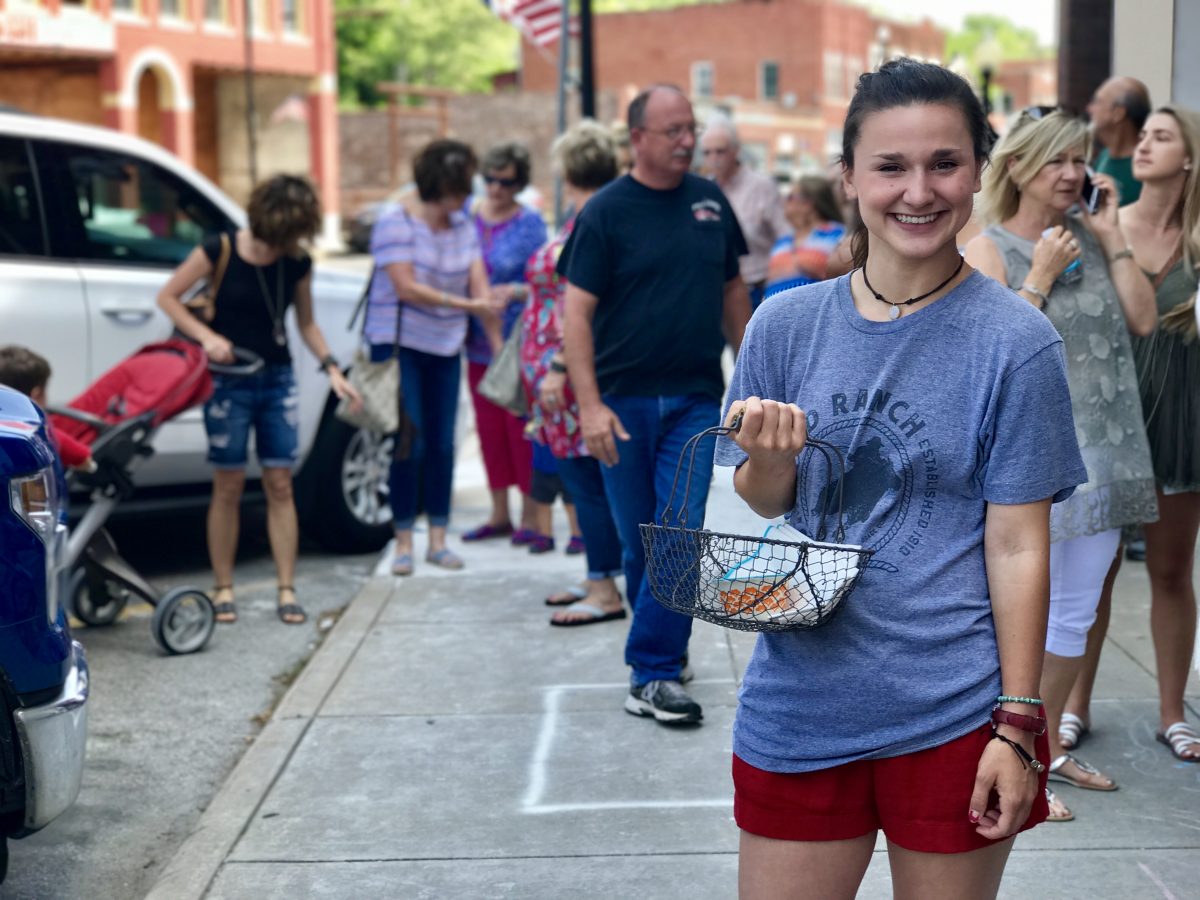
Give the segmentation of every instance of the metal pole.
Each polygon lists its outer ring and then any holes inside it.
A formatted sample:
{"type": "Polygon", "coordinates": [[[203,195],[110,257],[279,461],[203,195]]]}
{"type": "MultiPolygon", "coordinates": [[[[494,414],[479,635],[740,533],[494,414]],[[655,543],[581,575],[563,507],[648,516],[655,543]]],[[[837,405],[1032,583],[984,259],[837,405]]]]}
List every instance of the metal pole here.
{"type": "Polygon", "coordinates": [[[593,29],[591,0],[579,0],[580,40],[580,92],[581,116],[585,118],[595,118],[595,94],[593,64],[593,29]]]}
{"type": "MultiPolygon", "coordinates": [[[[570,0],[563,0],[560,26],[557,101],[557,124],[556,133],[561,136],[566,128],[566,97],[570,40],[570,0]]],[[[561,172],[556,172],[554,187],[554,211],[556,228],[563,225],[563,184],[561,172]]]]}
{"type": "Polygon", "coordinates": [[[248,144],[250,185],[252,190],[258,181],[257,163],[256,114],[254,93],[253,48],[252,28],[253,20],[252,0],[243,0],[244,20],[245,69],[244,74],[246,101],[246,123],[248,144]]]}

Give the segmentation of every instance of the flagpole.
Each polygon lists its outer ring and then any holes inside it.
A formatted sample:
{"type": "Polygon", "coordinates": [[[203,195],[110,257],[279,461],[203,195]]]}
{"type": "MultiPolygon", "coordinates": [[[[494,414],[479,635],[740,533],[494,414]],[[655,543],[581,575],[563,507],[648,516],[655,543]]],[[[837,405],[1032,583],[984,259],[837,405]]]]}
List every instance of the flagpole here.
{"type": "MultiPolygon", "coordinates": [[[[559,45],[557,103],[557,134],[561,136],[566,131],[566,105],[570,32],[570,0],[563,0],[559,45]]],[[[556,170],[554,188],[554,210],[556,227],[561,227],[563,222],[563,181],[561,172],[556,170]]]]}

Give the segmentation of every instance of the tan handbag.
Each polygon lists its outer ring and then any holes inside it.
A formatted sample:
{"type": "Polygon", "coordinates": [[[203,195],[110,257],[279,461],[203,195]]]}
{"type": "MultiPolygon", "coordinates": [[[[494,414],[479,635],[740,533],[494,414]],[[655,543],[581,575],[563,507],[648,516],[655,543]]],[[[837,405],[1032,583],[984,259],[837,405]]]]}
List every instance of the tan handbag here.
{"type": "MultiPolygon", "coordinates": [[[[362,398],[361,408],[352,411],[350,398],[340,400],[335,411],[337,418],[355,428],[388,434],[398,431],[400,424],[400,384],[399,353],[400,325],[403,305],[397,309],[397,322],[392,354],[386,361],[371,362],[369,350],[361,346],[355,353],[347,378],[362,398]]],[[[351,329],[361,310],[365,309],[375,273],[374,269],[350,323],[351,329]]]]}
{"type": "Polygon", "coordinates": [[[498,354],[492,360],[478,386],[478,391],[481,396],[517,416],[524,417],[529,414],[530,406],[520,372],[521,323],[517,321],[498,354]]]}

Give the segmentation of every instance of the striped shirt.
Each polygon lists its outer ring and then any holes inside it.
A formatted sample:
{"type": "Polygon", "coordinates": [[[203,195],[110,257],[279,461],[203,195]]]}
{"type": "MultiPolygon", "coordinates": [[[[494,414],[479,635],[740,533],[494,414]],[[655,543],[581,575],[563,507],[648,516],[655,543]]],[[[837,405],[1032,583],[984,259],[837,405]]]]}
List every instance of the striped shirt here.
{"type": "Polygon", "coordinates": [[[370,250],[377,268],[370,289],[364,335],[369,344],[392,344],[395,337],[397,309],[403,310],[400,326],[400,344],[404,347],[443,357],[455,356],[461,351],[467,331],[468,315],[464,311],[398,301],[392,282],[386,271],[387,266],[394,263],[412,264],[417,283],[460,297],[469,296],[469,273],[472,262],[480,258],[480,249],[474,226],[462,212],[451,213],[449,229],[433,231],[422,219],[411,216],[405,206],[399,205],[384,213],[373,227],[370,250]]]}

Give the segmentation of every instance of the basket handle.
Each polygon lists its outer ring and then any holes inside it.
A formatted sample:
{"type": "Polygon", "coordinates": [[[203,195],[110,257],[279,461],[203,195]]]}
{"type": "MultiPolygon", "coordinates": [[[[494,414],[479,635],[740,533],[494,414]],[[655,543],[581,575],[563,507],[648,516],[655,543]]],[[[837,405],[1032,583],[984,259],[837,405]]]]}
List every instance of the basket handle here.
{"type": "MultiPolygon", "coordinates": [[[[687,514],[696,452],[700,440],[709,436],[720,436],[735,433],[740,429],[743,413],[739,413],[728,426],[714,426],[692,436],[685,445],[678,461],[667,506],[663,510],[661,521],[664,526],[670,526],[673,509],[670,502],[674,498],[686,456],[688,460],[687,475],[682,505],[675,517],[676,527],[687,527],[687,514]]],[[[832,476],[834,470],[833,459],[837,460],[838,481],[837,498],[837,524],[835,532],[835,541],[842,544],[845,539],[843,497],[845,470],[844,457],[839,448],[832,444],[815,438],[808,438],[805,445],[819,451],[825,458],[832,476]]],[[[823,507],[816,540],[824,540],[826,535],[825,521],[828,516],[829,507],[832,497],[827,495],[823,507]]]]}

